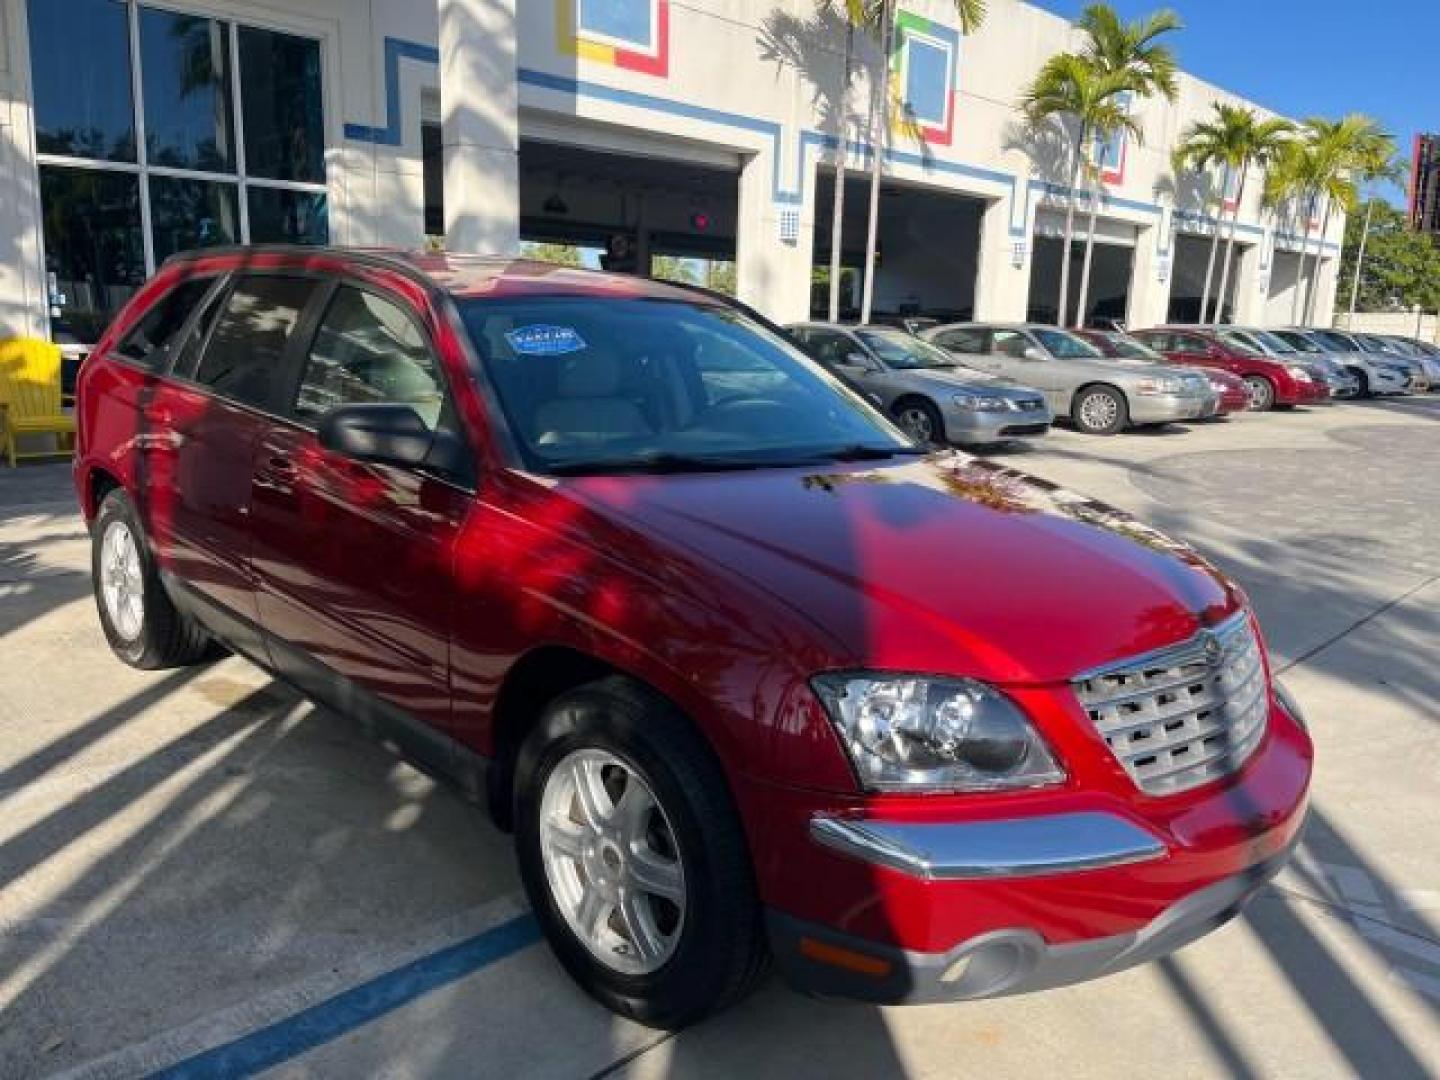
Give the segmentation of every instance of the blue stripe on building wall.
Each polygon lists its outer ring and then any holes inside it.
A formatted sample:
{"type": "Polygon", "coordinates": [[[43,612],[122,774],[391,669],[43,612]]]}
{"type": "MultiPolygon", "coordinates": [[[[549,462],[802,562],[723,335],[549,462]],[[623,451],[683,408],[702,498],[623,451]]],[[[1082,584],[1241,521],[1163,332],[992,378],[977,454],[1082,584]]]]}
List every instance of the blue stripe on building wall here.
{"type": "MultiPolygon", "coordinates": [[[[800,157],[799,184],[791,189],[784,186],[781,175],[784,130],[779,123],[723,110],[522,67],[516,72],[519,84],[577,97],[589,98],[762,135],[772,142],[772,194],[776,203],[797,204],[803,201],[804,155],[811,146],[834,150],[840,142],[835,136],[808,130],[801,131],[798,149],[800,157]]],[[[386,106],[385,127],[345,124],[346,139],[388,146],[402,146],[404,134],[399,67],[401,59],[438,65],[439,53],[435,47],[387,36],[384,42],[384,71],[386,106]]],[[[1067,186],[1036,179],[1026,181],[1025,216],[1017,226],[1013,218],[1022,178],[1010,173],[898,149],[886,149],[887,161],[932,172],[1010,186],[1012,202],[1011,236],[1024,237],[1027,232],[1029,201],[1036,191],[1065,199],[1072,193],[1067,186]]],[[[1103,195],[1101,205],[1159,216],[1163,211],[1159,205],[1112,195],[1103,195]]],[[[872,152],[868,143],[850,139],[847,150],[867,162],[872,152]]],[[[1219,225],[1219,220],[1199,213],[1176,209],[1173,214],[1186,221],[1206,221],[1219,225]]],[[[1263,237],[1263,228],[1241,223],[1239,230],[1263,237]]],[[[1293,243],[1299,238],[1277,232],[1278,239],[1293,243]]],[[[1324,243],[1322,250],[1338,253],[1339,245],[1324,243]]]]}
{"type": "Polygon", "coordinates": [[[386,100],[385,127],[378,127],[347,123],[344,127],[345,139],[391,146],[403,145],[403,117],[399,68],[401,58],[431,65],[438,65],[439,53],[437,48],[420,43],[386,36],[384,43],[384,76],[386,100]]]}

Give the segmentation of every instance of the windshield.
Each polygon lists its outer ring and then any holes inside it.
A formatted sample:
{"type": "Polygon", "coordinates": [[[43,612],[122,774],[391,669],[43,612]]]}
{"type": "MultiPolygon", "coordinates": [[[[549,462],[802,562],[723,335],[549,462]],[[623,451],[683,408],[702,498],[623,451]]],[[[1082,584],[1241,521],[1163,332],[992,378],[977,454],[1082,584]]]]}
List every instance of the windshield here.
{"type": "Polygon", "coordinates": [[[1064,331],[1036,327],[1032,332],[1054,358],[1061,359],[1103,359],[1104,355],[1100,350],[1077,336],[1064,331]]]}
{"type": "Polygon", "coordinates": [[[1279,355],[1295,354],[1298,350],[1288,342],[1270,331],[1256,329],[1248,331],[1248,335],[1258,341],[1269,350],[1279,355]]]}
{"type": "Polygon", "coordinates": [[[1129,359],[1136,359],[1164,363],[1168,362],[1166,357],[1162,354],[1140,341],[1124,334],[1114,333],[1106,336],[1116,356],[1129,359]]]}
{"type": "Polygon", "coordinates": [[[1247,356],[1264,356],[1263,351],[1247,340],[1245,336],[1236,331],[1222,330],[1218,335],[1222,342],[1234,352],[1247,356]]]}
{"type": "Polygon", "coordinates": [[[866,403],[787,342],[732,308],[711,304],[639,299],[545,297],[518,299],[458,299],[457,307],[527,466],[545,472],[693,471],[781,466],[922,452],[866,403]]]}
{"type": "Polygon", "coordinates": [[[890,368],[907,370],[929,368],[953,368],[955,363],[946,352],[903,331],[879,329],[865,329],[856,331],[857,336],[890,368]]]}
{"type": "Polygon", "coordinates": [[[1360,352],[1358,345],[1344,334],[1334,331],[1320,330],[1313,330],[1310,335],[1333,348],[1347,352],[1360,352]]]}
{"type": "Polygon", "coordinates": [[[1291,331],[1276,332],[1276,335],[1297,351],[1306,354],[1321,354],[1325,349],[1305,335],[1291,331]]]}

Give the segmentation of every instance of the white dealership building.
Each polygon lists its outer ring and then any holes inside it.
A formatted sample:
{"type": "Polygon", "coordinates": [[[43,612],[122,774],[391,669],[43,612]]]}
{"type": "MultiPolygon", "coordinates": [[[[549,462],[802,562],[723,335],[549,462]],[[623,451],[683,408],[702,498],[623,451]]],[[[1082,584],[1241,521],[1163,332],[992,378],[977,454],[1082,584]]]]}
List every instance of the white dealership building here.
{"type": "MultiPolygon", "coordinates": [[[[864,257],[870,73],[881,69],[875,46],[859,43],[856,78],[842,93],[844,33],[814,0],[0,0],[0,334],[40,334],[85,344],[146,275],[174,251],[213,243],[283,241],[415,247],[441,236],[453,251],[511,252],[523,241],[612,250],[618,262],[644,269],[661,256],[732,268],[738,295],[780,320],[807,318],[819,293],[814,268],[829,265],[836,157],[842,146],[850,168],[841,259],[854,268],[864,257]]],[[[993,0],[983,29],[963,37],[947,0],[902,0],[888,76],[902,108],[888,139],[880,216],[876,309],[998,320],[1053,317],[1068,171],[1063,138],[1027,129],[1015,104],[1045,58],[1076,43],[1067,22],[1017,0],[993,0]]],[[[1196,317],[1211,236],[1239,177],[1172,175],[1169,154],[1185,127],[1234,95],[1184,75],[1176,102],[1141,100],[1133,106],[1145,138],[1117,139],[1096,153],[1106,182],[1098,215],[1090,315],[1140,326],[1196,317]]],[[[1261,208],[1259,174],[1246,177],[1228,305],[1237,322],[1288,323],[1296,287],[1318,262],[1318,312],[1332,311],[1343,214],[1332,214],[1324,238],[1314,224],[1303,264],[1306,224],[1261,208]]]]}

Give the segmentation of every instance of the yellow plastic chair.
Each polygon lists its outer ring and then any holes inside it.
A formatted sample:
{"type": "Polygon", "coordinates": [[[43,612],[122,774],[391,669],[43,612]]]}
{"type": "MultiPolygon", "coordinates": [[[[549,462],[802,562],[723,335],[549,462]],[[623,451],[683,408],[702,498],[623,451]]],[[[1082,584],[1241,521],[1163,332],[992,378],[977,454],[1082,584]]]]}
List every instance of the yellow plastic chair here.
{"type": "Polygon", "coordinates": [[[57,346],[47,341],[30,338],[14,338],[0,342],[0,436],[9,465],[14,469],[19,459],[69,454],[73,450],[74,419],[62,411],[60,374],[61,354],[57,346]],[[17,444],[20,437],[54,435],[56,442],[55,450],[20,451],[17,444]]]}

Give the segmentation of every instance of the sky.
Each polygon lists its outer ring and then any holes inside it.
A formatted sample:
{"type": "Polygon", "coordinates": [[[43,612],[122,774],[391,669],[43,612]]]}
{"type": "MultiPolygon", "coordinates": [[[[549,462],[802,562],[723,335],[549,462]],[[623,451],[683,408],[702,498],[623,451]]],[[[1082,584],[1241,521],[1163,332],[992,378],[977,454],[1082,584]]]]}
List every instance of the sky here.
{"type": "MultiPolygon", "coordinates": [[[[1405,161],[1409,161],[1413,136],[1419,131],[1440,131],[1440,0],[1379,0],[1343,5],[1336,0],[1168,0],[1187,26],[1172,41],[1185,71],[1282,114],[1298,118],[1314,115],[1337,117],[1349,112],[1363,112],[1375,118],[1395,137],[1405,161]]],[[[1165,0],[1110,0],[1123,18],[1136,19],[1166,5],[1165,0]]],[[[1042,7],[1073,20],[1088,0],[1030,0],[1042,7]]],[[[1388,187],[1383,193],[1399,205],[1405,199],[1401,187],[1388,187]]]]}

